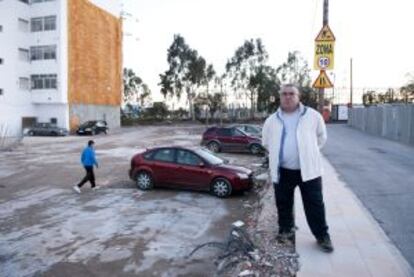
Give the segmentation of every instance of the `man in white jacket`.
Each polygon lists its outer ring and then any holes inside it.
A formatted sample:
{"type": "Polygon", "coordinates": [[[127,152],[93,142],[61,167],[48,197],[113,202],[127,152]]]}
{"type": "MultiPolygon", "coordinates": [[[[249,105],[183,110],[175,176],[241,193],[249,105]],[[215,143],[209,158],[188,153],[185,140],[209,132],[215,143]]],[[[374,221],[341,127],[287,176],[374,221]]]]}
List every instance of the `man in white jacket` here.
{"type": "Polygon", "coordinates": [[[265,121],[262,133],[262,141],[269,154],[269,165],[271,176],[275,191],[276,204],[278,213],[279,235],[283,237],[289,237],[293,235],[294,221],[293,208],[295,187],[299,186],[305,211],[307,222],[321,249],[327,252],[332,252],[333,248],[328,231],[325,215],[325,210],[322,193],[322,163],[320,150],[327,140],[326,126],[321,115],[315,110],[300,103],[298,88],[291,84],[282,86],[280,93],[280,108],[265,121]]]}

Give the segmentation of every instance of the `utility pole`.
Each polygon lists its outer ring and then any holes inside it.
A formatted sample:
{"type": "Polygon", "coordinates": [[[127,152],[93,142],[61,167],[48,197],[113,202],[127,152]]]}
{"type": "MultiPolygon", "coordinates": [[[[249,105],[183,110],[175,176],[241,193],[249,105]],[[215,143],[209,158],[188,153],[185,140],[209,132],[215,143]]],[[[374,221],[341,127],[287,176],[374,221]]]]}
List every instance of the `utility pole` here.
{"type": "Polygon", "coordinates": [[[335,86],[336,76],[333,72],[331,75],[333,76],[333,83],[334,85],[332,89],[332,104],[335,104],[335,86]]]}
{"type": "MultiPolygon", "coordinates": [[[[329,21],[329,0],[324,0],[323,9],[323,26],[324,26],[328,25],[329,21]]],[[[318,98],[319,98],[318,105],[318,109],[321,114],[323,114],[324,104],[325,89],[324,88],[320,88],[318,98]]]]}
{"type": "Polygon", "coordinates": [[[223,77],[222,76],[219,78],[220,84],[220,94],[222,98],[222,101],[220,103],[220,126],[224,125],[223,124],[223,101],[226,101],[224,96],[223,93],[223,86],[222,81],[223,77]]]}
{"type": "Polygon", "coordinates": [[[352,108],[353,102],[353,61],[351,57],[350,62],[350,108],[352,108]]]}
{"type": "Polygon", "coordinates": [[[329,0],[324,0],[323,11],[323,26],[328,25],[329,21],[329,0]]]}

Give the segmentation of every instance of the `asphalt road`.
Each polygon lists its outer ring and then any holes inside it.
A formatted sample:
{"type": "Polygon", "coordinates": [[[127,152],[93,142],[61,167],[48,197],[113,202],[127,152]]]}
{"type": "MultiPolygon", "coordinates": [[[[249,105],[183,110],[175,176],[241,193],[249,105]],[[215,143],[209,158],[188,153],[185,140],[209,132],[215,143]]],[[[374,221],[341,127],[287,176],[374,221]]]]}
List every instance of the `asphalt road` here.
{"type": "Polygon", "coordinates": [[[414,265],[414,147],[405,145],[382,138],[373,136],[350,127],[344,124],[333,124],[328,126],[328,141],[323,150],[326,156],[352,190],[373,215],[388,236],[401,252],[413,268],[414,265]]]}

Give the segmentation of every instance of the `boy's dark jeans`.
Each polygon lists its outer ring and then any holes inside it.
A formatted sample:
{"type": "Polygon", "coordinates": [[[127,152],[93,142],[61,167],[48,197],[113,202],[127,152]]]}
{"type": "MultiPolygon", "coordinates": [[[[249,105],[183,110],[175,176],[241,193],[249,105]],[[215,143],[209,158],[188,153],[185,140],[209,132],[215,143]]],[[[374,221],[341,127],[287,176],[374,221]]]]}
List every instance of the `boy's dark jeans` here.
{"type": "Polygon", "coordinates": [[[91,187],[94,188],[95,186],[95,178],[93,168],[93,166],[84,166],[84,167],[86,171],[86,175],[78,185],[78,187],[82,187],[85,183],[89,181],[91,183],[91,187]]]}

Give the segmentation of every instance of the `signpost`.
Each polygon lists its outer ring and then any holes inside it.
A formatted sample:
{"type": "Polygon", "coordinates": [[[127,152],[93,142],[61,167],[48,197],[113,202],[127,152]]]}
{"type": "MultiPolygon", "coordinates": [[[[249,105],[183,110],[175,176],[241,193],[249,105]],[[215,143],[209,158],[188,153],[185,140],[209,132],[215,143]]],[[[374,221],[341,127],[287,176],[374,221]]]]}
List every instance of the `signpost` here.
{"type": "Polygon", "coordinates": [[[314,70],[320,70],[320,74],[314,82],[312,87],[319,89],[319,111],[323,114],[324,98],[324,88],[333,88],[333,85],[325,71],[334,69],[334,59],[335,37],[327,22],[324,21],[324,25],[320,31],[315,39],[314,65],[314,70]]]}
{"type": "Polygon", "coordinates": [[[319,70],[332,70],[334,67],[334,54],[335,38],[331,30],[328,25],[325,25],[319,33],[315,40],[315,52],[314,65],[314,69],[319,70]]]}

